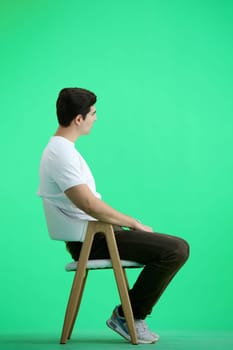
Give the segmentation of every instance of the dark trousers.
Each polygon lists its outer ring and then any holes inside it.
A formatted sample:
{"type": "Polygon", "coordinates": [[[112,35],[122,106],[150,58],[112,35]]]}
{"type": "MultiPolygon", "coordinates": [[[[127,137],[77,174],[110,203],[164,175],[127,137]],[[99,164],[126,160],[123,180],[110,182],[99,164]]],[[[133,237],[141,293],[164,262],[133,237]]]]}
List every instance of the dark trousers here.
{"type": "MultiPolygon", "coordinates": [[[[130,230],[123,230],[119,227],[114,227],[115,235],[118,248],[121,259],[134,261],[145,265],[138,277],[135,283],[129,292],[133,312],[135,319],[145,319],[147,315],[151,313],[152,309],[169,283],[188,258],[189,254],[189,246],[187,242],[180,238],[164,234],[130,230]]],[[[96,233],[90,255],[90,259],[104,259],[109,258],[109,254],[104,236],[100,233],[96,233]]],[[[82,244],[81,242],[67,242],[67,248],[74,260],[78,260],[82,244]]]]}

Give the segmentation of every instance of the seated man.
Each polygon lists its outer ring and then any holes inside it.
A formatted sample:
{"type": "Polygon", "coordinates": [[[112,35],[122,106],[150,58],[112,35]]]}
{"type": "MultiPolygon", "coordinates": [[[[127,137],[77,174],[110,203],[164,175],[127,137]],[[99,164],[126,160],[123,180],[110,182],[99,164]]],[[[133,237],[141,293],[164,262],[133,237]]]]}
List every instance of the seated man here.
{"type": "MultiPolygon", "coordinates": [[[[55,134],[50,140],[43,153],[40,166],[40,183],[38,195],[51,203],[64,214],[77,220],[77,233],[75,237],[64,231],[64,241],[66,241],[67,248],[74,260],[78,260],[80,252],[85,235],[88,221],[97,220],[114,225],[115,236],[121,259],[134,261],[145,265],[129,293],[135,321],[135,327],[139,343],[153,343],[160,339],[158,335],[150,331],[146,325],[145,318],[151,313],[152,309],[169,283],[188,258],[189,248],[187,242],[180,238],[164,234],[153,232],[152,228],[141,223],[137,220],[114,209],[103,201],[100,194],[96,190],[95,180],[87,164],[75,147],[75,143],[80,136],[89,134],[96,119],[96,98],[95,94],[85,89],[77,88],[66,88],[60,91],[57,101],[57,114],[59,126],[55,134]],[[128,230],[121,229],[126,226],[128,230]]],[[[128,340],[130,340],[125,319],[121,305],[114,307],[113,314],[107,322],[109,327],[128,340]]],[[[98,233],[95,237],[89,259],[104,259],[109,257],[105,240],[102,234],[98,233]]]]}

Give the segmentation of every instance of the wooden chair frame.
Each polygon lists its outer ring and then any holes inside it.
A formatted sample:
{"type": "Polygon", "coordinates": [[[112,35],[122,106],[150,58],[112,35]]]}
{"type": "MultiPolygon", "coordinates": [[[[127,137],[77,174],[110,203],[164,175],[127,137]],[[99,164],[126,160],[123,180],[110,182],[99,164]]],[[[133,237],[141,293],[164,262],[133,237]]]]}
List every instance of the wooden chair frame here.
{"type": "Polygon", "coordinates": [[[72,286],[66,311],[62,333],[60,341],[61,344],[65,344],[67,340],[71,338],[72,332],[78,313],[88,273],[87,264],[94,237],[97,232],[102,232],[105,236],[116,281],[120,297],[121,303],[130,335],[132,344],[138,344],[135,328],[133,314],[128,292],[129,287],[125,271],[121,264],[118,250],[112,225],[96,221],[91,221],[88,225],[86,236],[81,250],[79,259],[72,286]]]}

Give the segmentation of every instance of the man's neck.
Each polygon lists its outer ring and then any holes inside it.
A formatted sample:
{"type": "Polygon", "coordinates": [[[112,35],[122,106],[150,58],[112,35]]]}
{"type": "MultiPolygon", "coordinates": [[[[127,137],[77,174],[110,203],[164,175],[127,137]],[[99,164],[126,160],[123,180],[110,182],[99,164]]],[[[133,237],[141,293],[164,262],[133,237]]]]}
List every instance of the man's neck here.
{"type": "Polygon", "coordinates": [[[56,136],[60,136],[65,138],[74,143],[75,143],[78,138],[81,135],[77,135],[77,131],[76,133],[72,128],[68,127],[63,127],[59,126],[55,134],[53,135],[56,136]]]}

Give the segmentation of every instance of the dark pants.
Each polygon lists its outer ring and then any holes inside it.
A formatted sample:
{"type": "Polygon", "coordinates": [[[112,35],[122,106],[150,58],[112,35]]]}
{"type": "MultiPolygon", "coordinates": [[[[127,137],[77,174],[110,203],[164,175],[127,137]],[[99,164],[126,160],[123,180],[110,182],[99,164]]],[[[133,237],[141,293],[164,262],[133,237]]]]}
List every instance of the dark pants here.
{"type": "MultiPolygon", "coordinates": [[[[180,238],[164,234],[156,233],[150,233],[142,231],[122,230],[119,228],[114,228],[115,236],[121,259],[134,261],[145,265],[138,277],[133,287],[129,290],[129,294],[135,319],[144,319],[147,315],[151,313],[153,307],[169,283],[188,258],[189,254],[189,246],[187,242],[180,238]]],[[[95,236],[89,259],[102,259],[109,258],[109,254],[104,236],[100,232],[95,236]]],[[[67,242],[67,248],[74,260],[78,260],[82,244],[81,242],[67,242]]]]}

